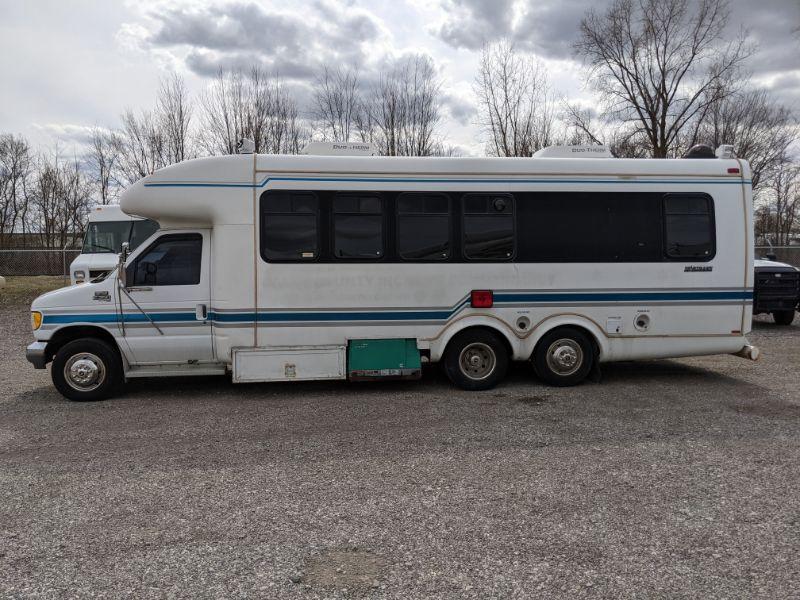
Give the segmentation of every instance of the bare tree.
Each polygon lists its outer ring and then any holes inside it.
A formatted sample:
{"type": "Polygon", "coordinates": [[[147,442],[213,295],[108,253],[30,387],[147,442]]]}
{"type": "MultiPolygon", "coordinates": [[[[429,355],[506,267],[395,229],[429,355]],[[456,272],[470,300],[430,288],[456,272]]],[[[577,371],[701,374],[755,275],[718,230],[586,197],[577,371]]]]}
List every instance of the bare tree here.
{"type": "Polygon", "coordinates": [[[440,107],[441,103],[440,84],[431,60],[426,56],[415,55],[401,61],[380,79],[366,103],[367,114],[358,126],[363,140],[375,142],[383,155],[398,156],[430,156],[437,145],[437,128],[441,118],[440,107]]]}
{"type": "Polygon", "coordinates": [[[333,141],[350,141],[352,135],[356,135],[359,128],[358,124],[363,121],[363,117],[359,114],[364,108],[360,90],[358,72],[352,69],[330,69],[326,66],[317,81],[313,97],[313,116],[322,132],[323,139],[329,139],[333,141]]]}
{"type": "Polygon", "coordinates": [[[131,109],[127,109],[122,116],[122,129],[115,138],[115,149],[119,156],[117,173],[120,184],[124,186],[129,185],[169,164],[165,132],[161,129],[158,114],[153,111],[141,110],[138,115],[131,109]]]}
{"type": "Polygon", "coordinates": [[[268,76],[261,68],[255,67],[246,75],[240,70],[219,72],[214,82],[200,99],[202,105],[200,144],[208,154],[232,154],[236,152],[236,146],[241,137],[254,140],[256,153],[296,153],[306,134],[299,120],[296,102],[289,96],[279,78],[268,76]]]}
{"type": "Polygon", "coordinates": [[[30,206],[28,226],[31,232],[38,235],[41,246],[63,248],[81,237],[88,212],[92,203],[92,185],[87,180],[77,157],[70,161],[63,161],[57,148],[51,156],[41,155],[36,159],[36,166],[31,183],[27,191],[30,206]]]}
{"type": "Polygon", "coordinates": [[[552,144],[555,120],[555,104],[548,82],[546,72],[535,58],[517,52],[511,43],[503,41],[483,48],[478,74],[475,83],[475,89],[481,108],[480,122],[489,139],[487,146],[489,154],[496,156],[530,156],[539,149],[552,144]]]}
{"type": "Polygon", "coordinates": [[[90,145],[86,158],[87,165],[95,186],[97,201],[103,205],[107,205],[115,199],[118,187],[115,180],[115,176],[119,165],[121,144],[114,132],[95,127],[91,130],[90,145]]]}
{"type": "Polygon", "coordinates": [[[0,247],[8,247],[10,236],[17,228],[23,224],[27,209],[27,197],[25,193],[25,187],[29,177],[32,163],[29,146],[25,139],[11,134],[1,134],[0,139],[0,247]]]}
{"type": "Polygon", "coordinates": [[[574,47],[589,69],[594,87],[600,94],[610,118],[627,124],[636,132],[640,131],[645,137],[653,157],[662,158],[674,154],[681,131],[689,123],[703,116],[710,106],[732,91],[726,82],[736,80],[736,74],[749,54],[749,50],[742,35],[731,42],[724,39],[729,17],[728,1],[723,0],[615,0],[607,12],[601,15],[591,10],[580,23],[580,38],[574,47]]]}
{"type": "Polygon", "coordinates": [[[193,109],[185,83],[180,75],[173,73],[170,77],[162,80],[160,86],[157,103],[157,110],[160,127],[164,140],[165,163],[170,164],[180,162],[194,156],[191,147],[191,125],[193,109]]]}
{"type": "Polygon", "coordinates": [[[800,210],[800,164],[787,160],[783,160],[765,181],[763,193],[761,194],[762,204],[759,211],[760,217],[757,222],[757,232],[765,239],[776,245],[788,245],[791,241],[794,232],[796,232],[800,210]]]}
{"type": "Polygon", "coordinates": [[[782,167],[790,146],[797,138],[798,130],[790,110],[776,102],[765,89],[750,89],[745,91],[735,92],[719,101],[711,103],[702,118],[698,119],[688,132],[687,139],[683,146],[687,148],[696,143],[703,143],[715,148],[722,144],[733,144],[738,156],[748,160],[752,171],[753,190],[757,192],[762,179],[772,171],[782,167]]]}

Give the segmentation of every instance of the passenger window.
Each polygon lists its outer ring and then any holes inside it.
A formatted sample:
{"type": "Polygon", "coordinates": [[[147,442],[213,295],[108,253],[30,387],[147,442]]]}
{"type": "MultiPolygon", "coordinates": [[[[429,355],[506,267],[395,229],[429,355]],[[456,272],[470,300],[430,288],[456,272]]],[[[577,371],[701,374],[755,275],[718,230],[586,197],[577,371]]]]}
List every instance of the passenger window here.
{"type": "Polygon", "coordinates": [[[681,260],[691,259],[706,260],[712,258],[715,250],[714,237],[713,205],[711,198],[705,195],[690,195],[669,195],[664,198],[665,232],[666,255],[670,258],[681,260]]]}
{"type": "Polygon", "coordinates": [[[450,255],[450,220],[449,197],[443,194],[417,193],[402,193],[397,198],[397,248],[399,256],[406,260],[446,260],[450,255]]]}
{"type": "Polygon", "coordinates": [[[202,236],[198,234],[175,234],[160,237],[141,255],[137,258],[133,266],[133,273],[128,272],[128,286],[196,285],[200,283],[201,274],[202,236]]]}
{"type": "Polygon", "coordinates": [[[376,194],[344,193],[337,193],[333,200],[334,256],[340,259],[380,259],[384,256],[383,211],[383,198],[376,194]]]}
{"type": "Polygon", "coordinates": [[[319,249],[318,236],[318,225],[319,203],[317,196],[311,192],[280,190],[271,190],[262,195],[261,212],[261,244],[263,257],[268,260],[313,260],[317,258],[319,249]]]}
{"type": "Polygon", "coordinates": [[[514,253],[514,198],[509,194],[465,194],[463,198],[464,216],[463,248],[465,257],[474,260],[510,260],[514,253]]]}

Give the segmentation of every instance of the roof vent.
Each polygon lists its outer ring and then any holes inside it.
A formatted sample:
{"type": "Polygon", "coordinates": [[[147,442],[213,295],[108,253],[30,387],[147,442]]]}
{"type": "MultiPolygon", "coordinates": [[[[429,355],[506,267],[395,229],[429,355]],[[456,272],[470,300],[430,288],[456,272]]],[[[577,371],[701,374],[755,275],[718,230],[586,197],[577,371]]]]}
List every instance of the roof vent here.
{"type": "Polygon", "coordinates": [[[243,138],[239,140],[236,146],[236,150],[238,154],[253,154],[255,151],[255,144],[253,140],[247,138],[243,138]]]}
{"type": "Polygon", "coordinates": [[[332,156],[373,156],[377,154],[375,146],[371,143],[357,142],[333,142],[311,141],[300,152],[300,154],[309,155],[332,156]]]}
{"type": "Polygon", "coordinates": [[[535,158],[613,158],[613,156],[606,146],[598,145],[586,145],[584,146],[552,146],[540,149],[532,155],[535,158]]]}
{"type": "Polygon", "coordinates": [[[703,144],[698,144],[691,147],[682,157],[685,159],[699,159],[716,158],[716,155],[710,146],[703,144]]]}
{"type": "Polygon", "coordinates": [[[723,159],[733,159],[737,158],[733,145],[723,144],[718,147],[715,152],[716,157],[723,159]]]}

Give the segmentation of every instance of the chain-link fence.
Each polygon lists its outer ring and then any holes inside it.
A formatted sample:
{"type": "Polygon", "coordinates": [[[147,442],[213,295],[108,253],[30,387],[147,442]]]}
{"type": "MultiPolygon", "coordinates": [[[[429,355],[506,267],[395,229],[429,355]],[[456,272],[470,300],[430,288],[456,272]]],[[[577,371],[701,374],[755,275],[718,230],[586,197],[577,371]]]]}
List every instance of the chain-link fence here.
{"type": "Polygon", "coordinates": [[[0,253],[0,276],[35,276],[44,275],[69,277],[69,267],[71,263],[80,253],[80,249],[2,249],[0,253]]]}

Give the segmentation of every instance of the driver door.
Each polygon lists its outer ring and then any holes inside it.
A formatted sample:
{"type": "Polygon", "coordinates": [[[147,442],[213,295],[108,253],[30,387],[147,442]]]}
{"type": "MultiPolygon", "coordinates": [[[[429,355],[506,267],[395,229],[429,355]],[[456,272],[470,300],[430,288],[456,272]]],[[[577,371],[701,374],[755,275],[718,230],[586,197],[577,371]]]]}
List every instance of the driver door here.
{"type": "Polygon", "coordinates": [[[173,363],[181,364],[214,361],[210,314],[210,230],[172,231],[157,236],[144,248],[126,262],[125,289],[120,291],[121,321],[124,325],[125,335],[136,364],[173,363]]]}

